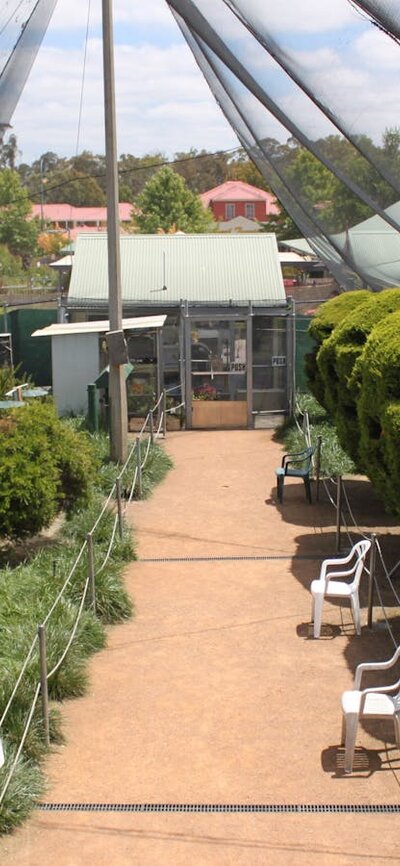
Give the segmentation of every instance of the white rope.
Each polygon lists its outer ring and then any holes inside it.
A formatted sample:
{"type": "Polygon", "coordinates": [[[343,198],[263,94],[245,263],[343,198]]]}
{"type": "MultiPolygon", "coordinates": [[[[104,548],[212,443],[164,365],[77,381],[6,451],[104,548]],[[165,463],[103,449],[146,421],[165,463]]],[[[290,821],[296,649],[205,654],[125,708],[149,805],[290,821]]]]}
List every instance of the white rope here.
{"type": "Polygon", "coordinates": [[[4,710],[0,720],[0,728],[2,727],[10,708],[23,676],[26,670],[35,648],[38,637],[37,634],[33,640],[22,667],[7,704],[4,710]]]}
{"type": "Polygon", "coordinates": [[[147,443],[145,455],[141,463],[141,469],[143,470],[145,467],[148,457],[151,445],[151,442],[150,437],[147,441],[147,443]]]}
{"type": "Polygon", "coordinates": [[[115,481],[108,496],[99,515],[94,524],[90,532],[92,535],[95,532],[101,520],[109,506],[110,502],[113,498],[115,494],[116,488],[116,483],[115,481]]]}
{"type": "Polygon", "coordinates": [[[400,597],[391,579],[391,575],[387,568],[386,564],[384,560],[383,555],[380,544],[376,539],[376,544],[380,558],[385,574],[387,580],[395,598],[398,604],[400,605],[400,597]]]}
{"type": "Polygon", "coordinates": [[[132,484],[128,500],[129,505],[132,501],[136,485],[136,483],[138,475],[138,467],[136,467],[132,484]]]}
{"type": "Polygon", "coordinates": [[[155,432],[155,438],[159,438],[161,434],[161,429],[163,425],[164,417],[164,413],[163,411],[160,415],[160,417],[157,429],[155,432]]]}
{"type": "Polygon", "coordinates": [[[48,621],[65,591],[72,578],[73,575],[78,565],[87,545],[87,541],[85,540],[77,557],[69,573],[52,606],[48,612],[42,624],[46,625],[48,621]]]}
{"type": "Polygon", "coordinates": [[[90,580],[90,578],[88,575],[85,585],[76,620],[72,631],[66,647],[61,657],[54,667],[47,675],[47,680],[58,670],[65,658],[74,639],[82,613],[83,607],[85,601],[90,580]]]}
{"type": "Polygon", "coordinates": [[[0,806],[3,801],[5,795],[13,775],[23,748],[25,741],[33,716],[40,691],[40,681],[37,685],[30,711],[28,715],[23,734],[17,751],[6,780],[0,794],[0,806]]]}
{"type": "Polygon", "coordinates": [[[359,533],[363,538],[367,539],[370,537],[361,530],[356,521],[352,510],[350,504],[350,503],[344,482],[342,481],[342,488],[346,502],[347,508],[351,519],[355,527],[359,533]]]}
{"type": "Polygon", "coordinates": [[[96,576],[102,572],[110,557],[115,538],[117,526],[118,526],[118,515],[117,513],[114,520],[114,524],[109,544],[103,563],[99,567],[96,572],[96,576]]]}
{"type": "Polygon", "coordinates": [[[154,406],[151,411],[154,413],[156,411],[162,400],[164,395],[164,391],[162,391],[157,402],[154,406]]]}

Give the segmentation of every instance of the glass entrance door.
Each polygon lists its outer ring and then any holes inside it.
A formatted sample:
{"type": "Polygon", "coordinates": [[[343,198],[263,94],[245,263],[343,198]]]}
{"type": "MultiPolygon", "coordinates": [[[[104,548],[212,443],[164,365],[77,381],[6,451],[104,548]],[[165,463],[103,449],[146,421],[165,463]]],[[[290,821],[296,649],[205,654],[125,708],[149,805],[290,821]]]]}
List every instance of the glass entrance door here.
{"type": "Polygon", "coordinates": [[[192,418],[193,426],[234,427],[247,427],[247,359],[246,322],[235,320],[197,320],[191,322],[191,373],[192,395],[192,418]],[[199,406],[208,403],[207,407],[199,406]],[[200,416],[209,421],[201,420],[200,416]]]}
{"type": "Polygon", "coordinates": [[[255,316],[253,322],[253,412],[277,412],[286,410],[287,398],[287,318],[262,316],[255,316]]]}

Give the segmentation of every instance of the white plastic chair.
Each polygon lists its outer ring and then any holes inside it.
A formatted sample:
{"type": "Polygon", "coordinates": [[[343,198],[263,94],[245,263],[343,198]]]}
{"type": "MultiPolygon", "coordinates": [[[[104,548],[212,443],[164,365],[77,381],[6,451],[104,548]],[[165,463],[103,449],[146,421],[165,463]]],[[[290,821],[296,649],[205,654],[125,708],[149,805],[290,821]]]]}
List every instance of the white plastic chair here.
{"type": "Polygon", "coordinates": [[[314,638],[320,638],[322,616],[324,598],[349,598],[350,600],[353,618],[357,634],[361,634],[359,595],[359,583],[365,564],[366,556],[372,544],[369,540],[363,540],[356,543],[350,552],[346,557],[324,560],[321,566],[319,578],[313,581],[311,585],[312,601],[312,620],[314,624],[314,638]],[[335,579],[339,577],[352,577],[351,582],[335,579]],[[349,568],[342,568],[349,564],[349,568]]]}
{"type": "Polygon", "coordinates": [[[345,761],[344,768],[346,773],[352,773],[358,723],[360,718],[393,718],[394,728],[397,747],[400,749],[400,679],[390,686],[372,687],[361,690],[361,684],[362,676],[365,671],[377,671],[389,669],[400,659],[400,646],[390,660],[384,662],[368,663],[357,665],[353,690],[344,692],[342,696],[342,710],[343,714],[341,744],[345,746],[345,761]]]}

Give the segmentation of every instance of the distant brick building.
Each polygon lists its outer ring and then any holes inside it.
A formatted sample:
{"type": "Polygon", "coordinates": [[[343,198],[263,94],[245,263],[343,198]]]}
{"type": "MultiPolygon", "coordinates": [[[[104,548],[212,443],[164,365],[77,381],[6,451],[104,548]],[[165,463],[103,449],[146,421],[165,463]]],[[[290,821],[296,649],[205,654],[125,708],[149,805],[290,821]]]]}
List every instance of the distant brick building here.
{"type": "Polygon", "coordinates": [[[239,217],[261,222],[267,221],[269,216],[280,214],[280,210],[275,198],[271,193],[241,181],[232,180],[224,183],[207,191],[200,196],[204,206],[210,208],[217,222],[226,222],[239,217]]]}

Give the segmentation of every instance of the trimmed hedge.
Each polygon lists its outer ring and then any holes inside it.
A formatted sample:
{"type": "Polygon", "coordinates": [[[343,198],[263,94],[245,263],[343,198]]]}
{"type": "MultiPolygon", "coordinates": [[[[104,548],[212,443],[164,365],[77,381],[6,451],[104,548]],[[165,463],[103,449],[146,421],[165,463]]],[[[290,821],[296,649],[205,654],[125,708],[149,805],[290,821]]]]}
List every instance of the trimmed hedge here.
{"type": "Polygon", "coordinates": [[[358,405],[358,414],[360,429],[360,455],[369,477],[391,512],[400,516],[400,502],[399,498],[400,480],[400,311],[388,317],[375,327],[368,340],[363,354],[361,390],[358,405]]]}
{"type": "Polygon", "coordinates": [[[327,410],[335,420],[339,439],[343,448],[345,448],[356,463],[360,463],[359,441],[360,433],[357,411],[357,401],[359,396],[361,381],[361,372],[363,364],[362,355],[367,338],[377,323],[392,313],[400,309],[400,289],[390,289],[372,295],[349,313],[335,328],[328,339],[323,342],[317,356],[318,371],[323,384],[323,403],[327,410]]]}
{"type": "Polygon", "coordinates": [[[322,345],[347,315],[361,304],[371,298],[371,292],[364,290],[360,290],[342,294],[324,303],[317,314],[310,323],[308,331],[316,345],[311,353],[307,354],[305,358],[305,369],[310,389],[318,402],[324,405],[324,394],[325,386],[317,365],[317,357],[322,345]]]}
{"type": "Polygon", "coordinates": [[[0,417],[0,537],[14,538],[36,533],[49,524],[61,506],[68,512],[73,502],[75,507],[88,501],[94,483],[96,468],[88,435],[76,432],[59,420],[53,402],[41,403],[35,400],[0,417]]]}

